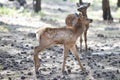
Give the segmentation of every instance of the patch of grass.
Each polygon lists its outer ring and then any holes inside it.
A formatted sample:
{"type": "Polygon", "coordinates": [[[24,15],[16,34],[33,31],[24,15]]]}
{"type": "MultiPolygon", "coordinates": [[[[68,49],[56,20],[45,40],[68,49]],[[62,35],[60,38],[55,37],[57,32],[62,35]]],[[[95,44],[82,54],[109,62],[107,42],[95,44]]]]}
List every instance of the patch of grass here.
{"type": "Polygon", "coordinates": [[[13,9],[5,7],[0,7],[0,14],[11,14],[15,12],[15,9],[13,9]]]}
{"type": "Polygon", "coordinates": [[[118,8],[115,14],[115,17],[120,18],[120,8],[118,8]]]}
{"type": "Polygon", "coordinates": [[[22,14],[23,16],[27,16],[31,14],[32,13],[25,9],[21,10],[19,10],[18,9],[17,14],[22,14]]]}
{"type": "Polygon", "coordinates": [[[22,15],[28,15],[30,13],[26,10],[25,9],[22,13],[24,14],[22,15]]]}
{"type": "Polygon", "coordinates": [[[12,14],[17,14],[28,15],[30,12],[28,10],[24,9],[20,9],[16,10],[15,8],[11,8],[7,7],[3,6],[5,7],[0,7],[0,14],[7,14],[5,15],[12,14]]]}
{"type": "Polygon", "coordinates": [[[79,2],[79,0],[70,0],[70,2],[79,2]]]}
{"type": "Polygon", "coordinates": [[[41,17],[46,16],[45,12],[42,10],[38,12],[38,15],[43,16],[41,17]]]}
{"type": "Polygon", "coordinates": [[[0,31],[7,32],[9,31],[7,27],[3,25],[0,25],[0,31]]]}
{"type": "Polygon", "coordinates": [[[4,69],[3,68],[2,64],[1,66],[0,64],[0,70],[4,69]]]}

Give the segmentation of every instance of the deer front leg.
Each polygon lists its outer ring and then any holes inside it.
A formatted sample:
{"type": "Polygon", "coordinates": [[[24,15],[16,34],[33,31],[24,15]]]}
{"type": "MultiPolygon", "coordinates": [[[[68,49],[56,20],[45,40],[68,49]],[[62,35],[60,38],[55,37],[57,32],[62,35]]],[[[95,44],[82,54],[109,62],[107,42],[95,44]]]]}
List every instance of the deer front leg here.
{"type": "Polygon", "coordinates": [[[72,52],[78,61],[79,65],[82,70],[84,70],[82,64],[81,64],[79,56],[76,49],[75,44],[71,49],[72,52]]]}
{"type": "Polygon", "coordinates": [[[38,56],[39,52],[43,49],[39,46],[36,46],[34,49],[34,61],[35,67],[35,71],[37,71],[40,66],[38,56]]]}
{"type": "Polygon", "coordinates": [[[89,24],[88,26],[87,24],[86,29],[84,33],[84,37],[85,43],[85,49],[87,52],[87,47],[88,49],[87,44],[87,32],[89,28],[89,24]]]}
{"type": "Polygon", "coordinates": [[[63,53],[64,56],[62,69],[62,72],[64,72],[66,61],[68,54],[69,49],[68,48],[64,46],[64,55],[63,53]]]}

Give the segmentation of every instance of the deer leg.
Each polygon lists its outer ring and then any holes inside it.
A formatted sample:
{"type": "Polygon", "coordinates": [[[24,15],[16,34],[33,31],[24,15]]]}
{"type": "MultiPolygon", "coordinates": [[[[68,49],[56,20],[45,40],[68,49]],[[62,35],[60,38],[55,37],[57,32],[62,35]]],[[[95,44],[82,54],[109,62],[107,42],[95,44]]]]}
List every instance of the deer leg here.
{"type": "Polygon", "coordinates": [[[35,67],[35,71],[37,71],[40,66],[38,56],[39,52],[43,50],[44,48],[40,46],[36,46],[34,49],[34,61],[35,67]]]}
{"type": "Polygon", "coordinates": [[[62,72],[64,72],[66,61],[68,54],[69,49],[68,48],[64,46],[64,57],[63,61],[62,72]]]}
{"type": "Polygon", "coordinates": [[[80,61],[80,59],[77,51],[75,46],[73,46],[72,48],[71,46],[71,50],[78,61],[80,67],[83,71],[83,67],[80,61]]]}
{"type": "Polygon", "coordinates": [[[84,35],[85,45],[85,49],[87,52],[87,33],[89,26],[88,24],[86,27],[85,33],[84,31],[84,35]]]}
{"type": "Polygon", "coordinates": [[[82,51],[82,41],[83,43],[82,34],[80,37],[80,51],[82,51]]]}

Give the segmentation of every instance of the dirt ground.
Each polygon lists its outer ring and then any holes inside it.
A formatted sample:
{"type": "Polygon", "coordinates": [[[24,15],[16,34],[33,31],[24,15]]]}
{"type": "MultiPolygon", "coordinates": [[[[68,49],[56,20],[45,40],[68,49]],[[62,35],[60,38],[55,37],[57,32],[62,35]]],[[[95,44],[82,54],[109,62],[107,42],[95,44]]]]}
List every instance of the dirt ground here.
{"type": "MultiPolygon", "coordinates": [[[[76,10],[75,3],[69,2],[70,1],[65,2],[61,1],[57,4],[57,0],[53,0],[56,1],[56,2],[43,1],[43,13],[42,11],[43,16],[38,16],[35,14],[24,15],[20,13],[21,14],[15,14],[17,13],[10,15],[0,14],[0,80],[120,80],[120,24],[117,20],[111,23],[107,22],[109,21],[104,21],[100,18],[96,19],[99,15],[101,17],[101,14],[97,14],[89,8],[88,12],[89,16],[93,19],[93,23],[90,24],[90,27],[88,33],[88,52],[84,51],[84,41],[83,44],[83,50],[82,52],[78,51],[80,59],[86,71],[81,71],[76,60],[70,51],[67,59],[65,72],[63,73],[62,74],[61,70],[63,59],[63,46],[61,45],[56,45],[52,47],[46,49],[42,52],[40,53],[39,58],[41,66],[38,73],[36,75],[34,69],[33,54],[33,50],[34,46],[38,45],[38,43],[35,37],[34,33],[37,28],[46,25],[53,25],[58,27],[61,26],[65,25],[64,22],[65,18],[67,14],[76,12],[76,10]],[[94,14],[96,14],[97,15],[92,16],[94,14]]],[[[79,38],[76,43],[79,48],[79,38]]]]}

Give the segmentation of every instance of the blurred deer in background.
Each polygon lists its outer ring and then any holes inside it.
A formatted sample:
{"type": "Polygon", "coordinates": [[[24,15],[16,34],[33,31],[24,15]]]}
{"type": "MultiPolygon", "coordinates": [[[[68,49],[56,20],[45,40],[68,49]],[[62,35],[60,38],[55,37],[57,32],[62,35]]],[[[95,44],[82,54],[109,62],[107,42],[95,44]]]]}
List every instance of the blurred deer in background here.
{"type": "Polygon", "coordinates": [[[83,71],[83,67],[80,61],[79,56],[76,49],[75,45],[76,41],[80,35],[84,32],[85,26],[85,24],[87,24],[91,22],[91,20],[86,20],[88,19],[84,18],[82,14],[80,12],[79,17],[76,18],[76,22],[74,26],[75,27],[66,27],[66,26],[59,28],[45,27],[39,28],[37,32],[36,33],[36,37],[38,38],[39,44],[39,45],[34,48],[34,59],[35,67],[35,71],[37,71],[40,66],[38,56],[39,52],[40,52],[44,49],[56,44],[63,44],[64,46],[64,57],[62,69],[62,73],[64,71],[65,67],[66,60],[68,55],[68,52],[70,49],[78,61],[79,65],[83,71]]]}
{"type": "MultiPolygon", "coordinates": [[[[76,18],[79,17],[78,14],[70,14],[66,17],[65,21],[66,25],[69,25],[66,27],[74,26],[76,21],[76,18]]],[[[86,19],[87,17],[87,9],[90,5],[90,3],[77,3],[78,9],[77,9],[80,13],[81,11],[83,15],[86,19]]],[[[85,44],[85,49],[87,52],[87,32],[89,28],[89,23],[87,24],[85,24],[84,38],[85,44]]],[[[80,35],[80,47],[82,50],[82,41],[83,43],[82,35],[80,35]]],[[[91,20],[92,23],[92,19],[88,19],[91,20]]]]}

